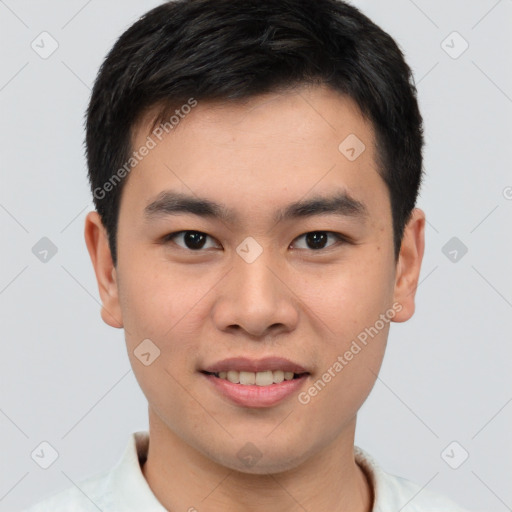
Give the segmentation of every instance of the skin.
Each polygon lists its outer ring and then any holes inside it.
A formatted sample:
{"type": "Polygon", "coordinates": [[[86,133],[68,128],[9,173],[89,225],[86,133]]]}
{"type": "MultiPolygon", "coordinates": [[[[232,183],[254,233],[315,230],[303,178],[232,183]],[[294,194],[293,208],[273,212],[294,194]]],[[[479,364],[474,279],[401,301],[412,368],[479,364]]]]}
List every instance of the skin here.
{"type": "MultiPolygon", "coordinates": [[[[354,339],[396,303],[402,308],[391,321],[402,322],[411,318],[424,248],[425,214],[416,208],[406,228],[398,262],[394,259],[391,211],[388,190],[376,168],[373,130],[353,101],[321,85],[255,97],[239,103],[201,102],[131,171],[122,195],[118,229],[118,265],[114,269],[105,230],[96,211],[86,215],[85,238],[94,268],[103,305],[102,318],[110,326],[125,329],[127,349],[134,373],[148,401],[150,440],[148,458],[141,471],[159,501],[169,510],[248,511],[333,511],[370,512],[374,497],[367,477],[354,460],[354,437],[357,413],[373,387],[383,359],[389,330],[389,323],[306,405],[300,403],[296,393],[274,406],[259,409],[237,406],[221,396],[198,370],[228,357],[244,356],[256,359],[277,354],[301,365],[311,372],[300,392],[308,389],[350,346],[354,339]],[[186,213],[145,221],[143,208],[165,189],[211,199],[235,211],[240,218],[231,223],[186,213]],[[364,219],[326,214],[274,223],[273,212],[292,202],[316,196],[328,196],[341,188],[365,205],[368,213],[364,219]],[[190,249],[181,235],[162,244],[164,235],[185,230],[198,231],[210,235],[200,252],[190,249]],[[140,363],[133,350],[148,337],[162,351],[149,367],[140,363]],[[366,150],[352,163],[337,148],[352,133],[365,143],[366,150]],[[264,251],[249,265],[235,250],[247,236],[253,237],[264,251]],[[319,231],[341,233],[352,241],[343,243],[331,237],[315,250],[303,235],[319,231]],[[262,453],[258,462],[249,468],[236,454],[249,441],[262,453]]],[[[139,124],[132,146],[141,147],[150,131],[151,111],[139,124]]]]}

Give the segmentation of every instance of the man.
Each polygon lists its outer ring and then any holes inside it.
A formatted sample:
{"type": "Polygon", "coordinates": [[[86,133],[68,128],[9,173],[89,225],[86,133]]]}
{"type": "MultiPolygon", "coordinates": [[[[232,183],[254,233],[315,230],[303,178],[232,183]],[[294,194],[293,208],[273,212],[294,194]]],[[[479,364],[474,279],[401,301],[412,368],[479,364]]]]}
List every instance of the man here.
{"type": "Polygon", "coordinates": [[[424,249],[425,214],[415,206],[422,177],[422,123],[410,70],[394,40],[353,7],[338,0],[180,0],[163,4],[147,13],[119,38],[99,71],[87,114],[87,160],[96,210],[86,217],[85,236],[102,300],[102,319],[114,328],[124,328],[130,363],[149,404],[149,432],[135,432],[116,467],[35,505],[30,512],[76,510],[128,511],[241,511],[388,512],[462,511],[455,503],[405,479],[385,473],[366,451],[353,445],[357,414],[375,383],[384,355],[390,323],[407,321],[414,313],[414,300],[424,249]]]}

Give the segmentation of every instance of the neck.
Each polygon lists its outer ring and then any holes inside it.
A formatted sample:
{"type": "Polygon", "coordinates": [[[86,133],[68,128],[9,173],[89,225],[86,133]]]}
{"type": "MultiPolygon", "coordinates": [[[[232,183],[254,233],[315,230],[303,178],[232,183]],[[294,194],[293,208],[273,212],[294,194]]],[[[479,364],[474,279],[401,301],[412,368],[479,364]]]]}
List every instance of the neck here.
{"type": "Polygon", "coordinates": [[[218,464],[190,446],[164,425],[150,407],[149,422],[150,441],[147,459],[142,468],[142,473],[156,497],[167,510],[181,510],[195,512],[206,509],[210,512],[234,512],[242,510],[253,512],[264,510],[268,512],[301,512],[305,510],[319,512],[371,512],[374,498],[372,488],[365,474],[355,461],[353,448],[354,444],[355,418],[343,433],[330,444],[295,468],[276,473],[260,474],[244,473],[218,464]]]}

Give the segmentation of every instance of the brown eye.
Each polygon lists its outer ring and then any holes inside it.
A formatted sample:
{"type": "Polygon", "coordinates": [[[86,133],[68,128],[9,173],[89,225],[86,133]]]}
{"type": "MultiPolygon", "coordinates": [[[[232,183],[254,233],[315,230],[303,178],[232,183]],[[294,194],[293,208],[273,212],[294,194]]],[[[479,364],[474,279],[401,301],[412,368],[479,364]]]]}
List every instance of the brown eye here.
{"type": "Polygon", "coordinates": [[[301,249],[319,250],[327,248],[333,246],[337,242],[346,242],[345,238],[339,234],[331,232],[325,231],[316,231],[312,232],[306,233],[295,240],[305,239],[306,247],[298,247],[301,249]],[[326,244],[330,237],[334,238],[335,242],[328,245],[326,244]]]}
{"type": "Polygon", "coordinates": [[[170,234],[165,237],[165,241],[171,241],[175,243],[183,249],[187,249],[193,251],[198,251],[204,248],[208,239],[212,237],[204,233],[197,231],[192,231],[182,231],[170,234]],[[175,240],[179,240],[182,242],[180,244],[175,240]]]}

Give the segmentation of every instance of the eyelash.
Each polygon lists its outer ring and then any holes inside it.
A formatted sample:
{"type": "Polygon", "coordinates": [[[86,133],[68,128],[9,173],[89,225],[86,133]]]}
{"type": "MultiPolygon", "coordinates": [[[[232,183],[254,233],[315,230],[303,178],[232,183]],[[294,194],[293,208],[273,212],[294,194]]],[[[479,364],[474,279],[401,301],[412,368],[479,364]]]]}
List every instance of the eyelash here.
{"type": "MultiPolygon", "coordinates": [[[[336,243],[330,245],[324,248],[314,249],[298,249],[301,250],[307,250],[311,252],[317,252],[319,253],[325,251],[338,245],[342,245],[352,243],[348,237],[336,232],[328,231],[324,231],[318,230],[304,233],[295,239],[295,241],[309,234],[322,233],[336,237],[336,243]]],[[[183,230],[171,233],[164,236],[162,240],[163,243],[173,242],[173,239],[182,234],[190,233],[194,233],[204,235],[211,239],[214,239],[209,235],[201,231],[189,230],[183,230]]],[[[195,250],[180,246],[181,245],[176,244],[179,248],[192,253],[194,252],[198,253],[206,251],[202,248],[195,250]]]]}

